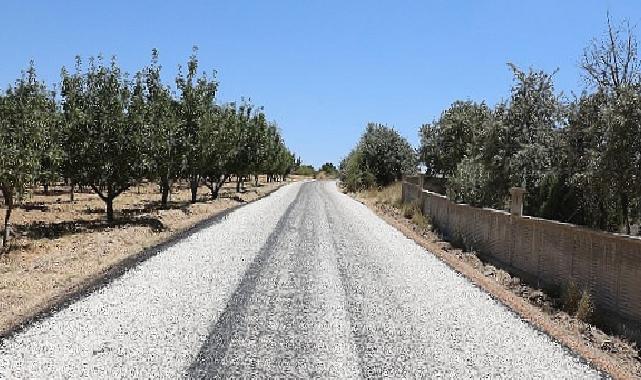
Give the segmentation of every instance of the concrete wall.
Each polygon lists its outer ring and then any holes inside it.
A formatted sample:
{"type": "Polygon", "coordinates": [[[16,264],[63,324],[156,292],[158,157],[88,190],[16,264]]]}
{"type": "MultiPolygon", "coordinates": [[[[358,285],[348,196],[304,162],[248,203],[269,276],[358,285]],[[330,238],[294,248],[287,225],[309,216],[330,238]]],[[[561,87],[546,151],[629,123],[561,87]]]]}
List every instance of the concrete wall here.
{"type": "Polygon", "coordinates": [[[601,322],[618,332],[641,343],[641,239],[628,236],[592,230],[575,225],[525,216],[515,216],[503,211],[491,209],[481,209],[449,201],[445,196],[424,190],[417,184],[418,180],[409,177],[402,183],[403,202],[419,201],[425,215],[430,217],[433,224],[446,239],[480,253],[482,257],[513,273],[533,285],[549,289],[558,289],[573,280],[581,289],[588,289],[591,293],[601,322]]]}

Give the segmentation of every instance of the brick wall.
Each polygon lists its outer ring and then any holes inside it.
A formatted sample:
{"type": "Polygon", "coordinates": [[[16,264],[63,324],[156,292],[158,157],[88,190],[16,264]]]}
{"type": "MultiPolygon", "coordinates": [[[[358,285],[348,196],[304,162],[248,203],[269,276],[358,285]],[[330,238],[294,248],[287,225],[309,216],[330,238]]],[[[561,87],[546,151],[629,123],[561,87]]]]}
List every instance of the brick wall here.
{"type": "Polygon", "coordinates": [[[527,216],[514,216],[507,212],[491,209],[482,209],[449,201],[445,196],[421,189],[415,179],[409,177],[402,183],[403,202],[419,201],[425,215],[430,217],[433,224],[445,238],[460,246],[477,251],[484,258],[520,277],[534,286],[557,290],[572,280],[581,289],[589,290],[602,323],[641,343],[641,239],[628,236],[597,231],[574,225],[527,216]]]}

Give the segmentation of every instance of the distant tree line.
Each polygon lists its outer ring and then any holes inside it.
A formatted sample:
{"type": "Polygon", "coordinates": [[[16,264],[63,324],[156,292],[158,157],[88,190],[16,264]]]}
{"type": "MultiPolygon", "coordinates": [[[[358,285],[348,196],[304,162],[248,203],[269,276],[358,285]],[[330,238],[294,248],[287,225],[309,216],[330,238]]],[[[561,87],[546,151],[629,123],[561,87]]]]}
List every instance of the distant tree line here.
{"type": "Polygon", "coordinates": [[[478,206],[503,207],[511,186],[526,187],[525,212],[530,215],[579,224],[610,231],[624,230],[629,234],[633,223],[639,221],[641,213],[641,72],[636,39],[628,24],[613,26],[608,18],[607,31],[603,40],[596,39],[585,50],[580,64],[587,84],[583,93],[569,100],[555,93],[552,74],[534,70],[523,71],[513,65],[509,65],[514,74],[514,82],[508,100],[493,107],[471,101],[456,101],[433,123],[424,125],[420,130],[421,145],[419,149],[420,161],[426,165],[428,175],[447,177],[447,194],[453,200],[478,206]]]}
{"type": "Polygon", "coordinates": [[[268,181],[278,181],[287,176],[295,166],[294,157],[285,144],[276,124],[268,120],[262,109],[242,100],[240,104],[217,104],[215,98],[218,86],[214,73],[200,72],[195,48],[186,65],[180,69],[175,81],[177,92],[162,82],[157,50],[153,50],[150,64],[130,78],[119,67],[115,59],[106,62],[102,57],[91,58],[85,63],[78,56],[73,70],[62,69],[59,91],[51,90],[37,78],[33,63],[0,97],[0,187],[6,208],[3,247],[8,239],[11,211],[28,186],[38,183],[47,187],[51,182],[62,181],[71,186],[71,197],[78,186],[90,187],[104,201],[108,221],[114,218],[113,201],[123,192],[144,178],[156,181],[159,185],[162,205],[166,206],[171,188],[177,180],[189,181],[192,202],[196,202],[198,185],[205,184],[210,188],[212,200],[216,198],[223,183],[233,175],[237,177],[237,190],[249,175],[267,174],[268,181]]]}

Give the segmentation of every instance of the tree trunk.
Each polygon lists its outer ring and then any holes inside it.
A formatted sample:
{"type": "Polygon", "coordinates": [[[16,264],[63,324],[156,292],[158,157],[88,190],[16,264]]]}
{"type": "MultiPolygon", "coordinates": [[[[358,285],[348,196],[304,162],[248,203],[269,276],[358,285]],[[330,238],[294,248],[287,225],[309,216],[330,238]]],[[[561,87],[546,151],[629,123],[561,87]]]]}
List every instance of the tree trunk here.
{"type": "Polygon", "coordinates": [[[50,183],[46,182],[43,184],[44,194],[45,195],[49,196],[49,184],[50,183]]]}
{"type": "Polygon", "coordinates": [[[70,187],[71,185],[70,192],[70,201],[73,202],[74,202],[74,194],[75,186],[74,182],[71,182],[70,187]]]}
{"type": "Polygon", "coordinates": [[[2,248],[7,247],[10,236],[11,228],[10,222],[10,218],[12,210],[12,206],[9,206],[6,211],[5,215],[4,226],[4,230],[2,242],[2,248]]]}
{"type": "Polygon", "coordinates": [[[240,193],[241,185],[240,186],[241,182],[241,176],[237,176],[236,191],[236,193],[240,193]]]}
{"type": "Polygon", "coordinates": [[[212,195],[212,199],[217,199],[219,195],[219,192],[225,182],[228,180],[229,176],[227,175],[226,175],[222,177],[222,179],[219,178],[219,180],[215,189],[215,190],[212,195]]]}
{"type": "Polygon", "coordinates": [[[2,239],[2,247],[7,247],[9,241],[11,229],[10,220],[11,213],[13,208],[13,195],[11,191],[8,187],[3,187],[2,190],[5,202],[5,205],[7,208],[5,215],[4,224],[4,231],[2,239]]]}
{"type": "Polygon", "coordinates": [[[205,182],[210,191],[210,196],[211,200],[215,200],[216,198],[217,191],[218,187],[217,185],[218,185],[217,181],[211,180],[213,181],[210,181],[206,180],[205,182]]]}
{"type": "Polygon", "coordinates": [[[193,177],[190,181],[191,197],[191,203],[194,204],[197,202],[197,196],[198,184],[198,180],[194,178],[193,177]]]}
{"type": "Polygon", "coordinates": [[[255,187],[259,187],[259,178],[258,174],[255,174],[255,187]]]}
{"type": "Polygon", "coordinates": [[[161,180],[161,203],[162,207],[166,208],[168,203],[168,199],[170,190],[170,185],[169,180],[165,178],[161,180]]]}
{"type": "Polygon", "coordinates": [[[114,199],[115,198],[110,195],[105,199],[107,216],[107,221],[110,223],[114,221],[114,212],[113,203],[114,199]]]}
{"type": "Polygon", "coordinates": [[[626,234],[630,235],[631,231],[630,221],[629,214],[629,198],[627,194],[623,193],[620,196],[621,203],[622,209],[622,214],[623,220],[625,224],[626,230],[626,234]]]}

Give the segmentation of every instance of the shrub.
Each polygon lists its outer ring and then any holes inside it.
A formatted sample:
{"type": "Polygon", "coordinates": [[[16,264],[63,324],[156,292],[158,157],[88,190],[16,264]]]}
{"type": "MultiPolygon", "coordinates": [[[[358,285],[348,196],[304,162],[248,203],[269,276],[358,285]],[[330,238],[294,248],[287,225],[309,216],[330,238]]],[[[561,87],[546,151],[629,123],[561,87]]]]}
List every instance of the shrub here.
{"type": "Polygon", "coordinates": [[[490,174],[485,168],[483,164],[473,159],[465,158],[458,165],[452,177],[448,179],[447,192],[447,197],[456,202],[466,203],[474,206],[481,207],[491,205],[498,205],[499,201],[496,196],[496,192],[492,191],[490,184],[490,174]]]}
{"type": "Polygon", "coordinates": [[[563,308],[568,314],[573,315],[576,313],[579,302],[581,298],[581,293],[576,284],[572,280],[563,287],[562,296],[563,308]]]}
{"type": "Polygon", "coordinates": [[[359,149],[354,149],[341,163],[340,179],[347,190],[352,192],[361,191],[373,187],[375,183],[375,178],[373,174],[363,167],[362,154],[359,149]]]}
{"type": "Polygon", "coordinates": [[[359,191],[375,185],[386,186],[401,178],[405,174],[412,174],[416,172],[416,153],[408,142],[393,129],[379,124],[368,124],[368,125],[358,144],[340,164],[340,180],[349,191],[359,191]]]}
{"type": "Polygon", "coordinates": [[[576,317],[578,319],[585,322],[589,322],[591,320],[594,310],[594,306],[593,306],[591,294],[586,290],[584,290],[579,301],[577,306],[576,317]]]}
{"type": "Polygon", "coordinates": [[[416,207],[413,203],[409,203],[411,204],[405,204],[403,207],[403,216],[407,219],[413,219],[416,212],[418,211],[416,207]]]}

